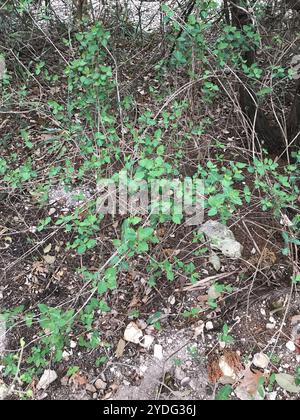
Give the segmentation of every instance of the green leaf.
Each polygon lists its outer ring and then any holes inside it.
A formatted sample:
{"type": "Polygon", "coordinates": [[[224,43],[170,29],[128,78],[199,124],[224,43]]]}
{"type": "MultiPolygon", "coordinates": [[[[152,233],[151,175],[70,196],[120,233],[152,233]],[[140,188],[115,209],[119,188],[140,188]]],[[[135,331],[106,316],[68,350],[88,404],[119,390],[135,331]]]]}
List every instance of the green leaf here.
{"type": "Polygon", "coordinates": [[[148,246],[147,242],[140,242],[137,247],[137,252],[141,253],[146,252],[150,251],[149,250],[149,244],[148,246]]]}
{"type": "Polygon", "coordinates": [[[172,217],[173,224],[174,223],[179,225],[180,224],[181,224],[183,217],[183,215],[181,214],[174,214],[172,217]]]}
{"type": "Polygon", "coordinates": [[[106,292],[108,288],[106,282],[103,280],[101,280],[98,284],[98,292],[99,294],[103,294],[106,293],[106,292]]]}
{"type": "Polygon", "coordinates": [[[78,246],[77,251],[79,255],[80,253],[80,255],[85,253],[87,249],[86,245],[84,244],[82,244],[78,246]]]}
{"type": "Polygon", "coordinates": [[[154,229],[150,227],[145,227],[147,228],[140,228],[138,231],[138,236],[140,240],[145,240],[151,238],[154,232],[154,229]]]}
{"type": "Polygon", "coordinates": [[[230,385],[225,385],[223,386],[222,386],[216,395],[215,400],[229,400],[230,395],[232,392],[232,386],[230,385]]]}
{"type": "Polygon", "coordinates": [[[166,15],[166,16],[170,18],[174,16],[175,14],[175,12],[166,4],[162,4],[161,8],[162,10],[166,15]]]}
{"type": "Polygon", "coordinates": [[[116,279],[117,269],[114,267],[109,267],[105,272],[105,278],[107,286],[111,290],[116,288],[116,279]]]}
{"type": "Polygon", "coordinates": [[[157,149],[157,151],[156,151],[158,155],[163,155],[165,152],[165,147],[162,145],[160,145],[157,149]]]}
{"type": "Polygon", "coordinates": [[[260,97],[262,97],[273,92],[273,89],[270,87],[265,87],[263,88],[257,92],[257,96],[260,97]]]}

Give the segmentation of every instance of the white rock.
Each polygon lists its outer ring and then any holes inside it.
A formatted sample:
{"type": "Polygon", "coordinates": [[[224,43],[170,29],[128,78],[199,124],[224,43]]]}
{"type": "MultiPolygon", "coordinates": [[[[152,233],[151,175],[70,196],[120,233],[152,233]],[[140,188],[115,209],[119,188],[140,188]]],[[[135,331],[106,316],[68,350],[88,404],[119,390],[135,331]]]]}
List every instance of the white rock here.
{"type": "Polygon", "coordinates": [[[204,325],[203,321],[200,321],[198,326],[194,328],[194,334],[193,339],[195,339],[199,336],[201,335],[203,340],[204,340],[204,325]]]}
{"type": "Polygon", "coordinates": [[[289,227],[293,226],[293,222],[289,219],[287,215],[283,215],[280,221],[280,224],[284,226],[289,227]]]}
{"type": "Polygon", "coordinates": [[[252,361],[255,366],[262,369],[266,369],[268,367],[269,363],[269,358],[266,354],[262,353],[258,353],[256,354],[255,354],[252,361]]]}
{"type": "Polygon", "coordinates": [[[276,324],[276,321],[274,317],[270,316],[269,321],[271,323],[276,324]]]}
{"type": "Polygon", "coordinates": [[[70,357],[72,354],[72,352],[67,352],[69,351],[64,350],[62,354],[62,356],[63,360],[68,361],[70,357]]]}
{"type": "Polygon", "coordinates": [[[171,295],[170,297],[169,295],[168,302],[171,304],[169,305],[174,305],[176,301],[176,300],[175,296],[171,295]]]}
{"type": "Polygon", "coordinates": [[[225,239],[220,246],[220,249],[224,256],[231,258],[241,258],[243,249],[242,245],[237,241],[229,239],[225,239]]]}
{"type": "Polygon", "coordinates": [[[58,377],[55,371],[53,370],[45,370],[38,384],[37,385],[37,389],[40,390],[42,389],[45,390],[49,387],[49,385],[53,383],[58,377]]]}
{"type": "Polygon", "coordinates": [[[220,340],[219,345],[221,349],[225,349],[226,346],[226,342],[222,341],[221,342],[220,340]]]}
{"type": "Polygon", "coordinates": [[[71,349],[75,349],[77,345],[78,344],[74,341],[72,340],[71,339],[70,344],[71,349]]]}
{"type": "Polygon", "coordinates": [[[240,258],[242,254],[243,247],[235,238],[231,230],[226,226],[216,221],[209,220],[200,228],[200,232],[205,234],[209,241],[213,249],[218,249],[226,256],[230,258],[240,258]]]}
{"type": "Polygon", "coordinates": [[[206,330],[211,331],[209,330],[213,330],[214,326],[212,322],[211,321],[207,321],[205,325],[206,330]]]}
{"type": "Polygon", "coordinates": [[[261,308],[260,311],[263,316],[266,316],[266,312],[264,308],[261,308]]]}
{"type": "Polygon", "coordinates": [[[128,342],[132,342],[133,343],[138,344],[140,343],[140,339],[143,337],[143,333],[142,332],[134,322],[130,322],[127,326],[124,332],[124,340],[128,342]]]}
{"type": "Polygon", "coordinates": [[[272,391],[274,392],[270,392],[266,394],[267,398],[267,400],[270,400],[275,401],[277,397],[277,391],[272,391]]]}
{"type": "Polygon", "coordinates": [[[296,346],[295,345],[292,341],[288,341],[286,344],[287,349],[291,351],[292,352],[294,352],[296,350],[296,346]]]}
{"type": "Polygon", "coordinates": [[[96,380],[94,386],[95,384],[96,389],[99,390],[105,390],[107,386],[107,383],[102,380],[100,378],[96,380]]]}
{"type": "Polygon", "coordinates": [[[183,378],[181,382],[181,386],[185,387],[189,385],[191,380],[191,379],[190,377],[186,377],[184,378],[183,378]]]}
{"type": "Polygon", "coordinates": [[[6,385],[2,383],[0,383],[0,401],[4,399],[7,395],[8,389],[6,385]]]}
{"type": "Polygon", "coordinates": [[[140,345],[148,350],[151,346],[154,340],[154,337],[150,335],[145,335],[143,338],[142,343],[141,341],[140,345]]]}
{"type": "Polygon", "coordinates": [[[159,360],[163,360],[163,350],[161,345],[156,344],[155,346],[154,344],[154,358],[158,359],[159,360]]]}

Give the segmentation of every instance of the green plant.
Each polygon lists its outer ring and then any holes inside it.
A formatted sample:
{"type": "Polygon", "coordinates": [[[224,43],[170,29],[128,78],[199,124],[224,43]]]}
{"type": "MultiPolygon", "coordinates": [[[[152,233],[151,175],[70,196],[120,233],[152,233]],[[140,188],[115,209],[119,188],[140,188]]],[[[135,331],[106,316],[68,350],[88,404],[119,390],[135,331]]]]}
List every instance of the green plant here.
{"type": "Polygon", "coordinates": [[[231,385],[223,385],[218,391],[216,395],[215,400],[229,400],[230,398],[231,392],[232,394],[233,389],[231,385]]]}
{"type": "Polygon", "coordinates": [[[232,344],[234,342],[234,338],[229,334],[230,330],[228,325],[226,323],[223,325],[222,332],[219,337],[220,342],[222,342],[226,344],[232,344]]]}
{"type": "Polygon", "coordinates": [[[181,366],[183,364],[183,360],[179,358],[174,358],[173,360],[174,366],[181,366]]]}
{"type": "Polygon", "coordinates": [[[106,356],[102,356],[96,359],[96,367],[99,367],[103,365],[107,362],[108,358],[106,356]]]}
{"type": "Polygon", "coordinates": [[[295,383],[297,386],[300,385],[300,367],[297,367],[296,371],[295,382],[295,383]]]}
{"type": "Polygon", "coordinates": [[[150,315],[147,321],[147,322],[149,325],[153,325],[157,330],[161,330],[160,318],[162,317],[162,313],[159,311],[158,311],[151,315],[150,315]]]}
{"type": "Polygon", "coordinates": [[[141,226],[136,229],[133,228],[143,220],[139,217],[130,217],[123,222],[122,227],[122,240],[115,240],[114,244],[117,248],[119,255],[123,255],[126,254],[129,258],[137,254],[141,254],[149,251],[149,244],[154,244],[158,242],[158,240],[154,232],[154,228],[150,227],[143,227],[141,226]]]}
{"type": "Polygon", "coordinates": [[[201,308],[200,308],[197,307],[193,308],[189,310],[185,310],[182,315],[185,318],[190,318],[197,317],[202,311],[203,313],[203,309],[201,308]]]}
{"type": "Polygon", "coordinates": [[[73,214],[69,215],[62,216],[56,221],[56,225],[63,225],[66,232],[75,231],[75,236],[73,242],[68,242],[67,247],[71,249],[76,249],[79,254],[83,254],[88,250],[95,247],[97,243],[95,236],[96,233],[99,229],[99,225],[102,219],[103,219],[103,215],[97,215],[93,213],[93,210],[90,210],[90,213],[83,218],[82,217],[79,208],[73,214]]]}

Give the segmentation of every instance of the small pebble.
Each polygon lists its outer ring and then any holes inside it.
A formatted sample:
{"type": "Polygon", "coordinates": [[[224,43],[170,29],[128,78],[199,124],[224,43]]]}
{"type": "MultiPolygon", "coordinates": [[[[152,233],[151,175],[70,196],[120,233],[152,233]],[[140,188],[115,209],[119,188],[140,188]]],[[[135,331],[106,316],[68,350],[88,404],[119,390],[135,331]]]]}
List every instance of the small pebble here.
{"type": "Polygon", "coordinates": [[[262,369],[266,369],[268,367],[269,361],[269,357],[263,353],[258,353],[254,355],[252,363],[257,367],[262,369]]]}
{"type": "Polygon", "coordinates": [[[156,344],[155,346],[154,344],[154,358],[159,359],[157,360],[162,360],[163,358],[163,350],[161,345],[156,344]]]}
{"type": "Polygon", "coordinates": [[[287,349],[291,351],[292,352],[294,352],[296,350],[296,346],[295,345],[292,341],[288,341],[286,344],[287,349]]]}
{"type": "Polygon", "coordinates": [[[183,378],[181,382],[181,386],[185,387],[188,386],[191,380],[192,379],[188,377],[184,377],[186,378],[183,378]]]}
{"type": "Polygon", "coordinates": [[[91,384],[87,384],[86,386],[86,390],[89,392],[94,393],[98,390],[91,384]]]}
{"type": "Polygon", "coordinates": [[[75,341],[71,340],[70,342],[70,346],[72,349],[76,348],[77,344],[75,341]]]}
{"type": "Polygon", "coordinates": [[[107,383],[100,379],[98,379],[94,382],[96,383],[94,384],[97,390],[102,390],[106,389],[107,385],[107,383]]]}
{"type": "Polygon", "coordinates": [[[213,330],[214,326],[212,322],[211,321],[207,321],[209,322],[206,322],[205,326],[206,330],[211,331],[209,330],[213,330]]]}
{"type": "Polygon", "coordinates": [[[270,316],[269,320],[270,322],[271,323],[276,324],[276,319],[275,321],[274,317],[270,316]]]}
{"type": "Polygon", "coordinates": [[[260,311],[263,316],[266,316],[266,312],[264,308],[261,308],[260,311]]]}

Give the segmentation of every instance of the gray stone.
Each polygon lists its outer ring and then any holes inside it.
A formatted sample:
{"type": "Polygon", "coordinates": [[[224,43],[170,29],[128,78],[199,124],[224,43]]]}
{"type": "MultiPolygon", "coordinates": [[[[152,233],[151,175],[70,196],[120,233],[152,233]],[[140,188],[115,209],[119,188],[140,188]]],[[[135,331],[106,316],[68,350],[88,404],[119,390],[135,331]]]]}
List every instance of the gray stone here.
{"type": "Polygon", "coordinates": [[[46,390],[49,386],[51,384],[55,381],[58,377],[55,371],[51,370],[45,370],[38,384],[37,385],[37,389],[40,390],[46,390]]]}
{"type": "Polygon", "coordinates": [[[224,225],[216,221],[209,220],[200,228],[200,232],[205,234],[212,248],[220,250],[226,257],[233,258],[240,258],[242,254],[243,247],[237,240],[236,242],[234,235],[230,229],[224,225]]]}
{"type": "Polygon", "coordinates": [[[3,400],[4,400],[4,397],[5,399],[8,393],[8,389],[7,387],[4,383],[0,382],[0,401],[3,400]]]}
{"type": "Polygon", "coordinates": [[[75,188],[67,187],[63,185],[56,185],[51,188],[48,194],[50,206],[55,203],[58,205],[66,207],[68,209],[72,209],[81,205],[82,205],[90,200],[92,195],[88,189],[84,188],[80,189],[81,188],[75,188]]]}
{"type": "Polygon", "coordinates": [[[97,390],[95,386],[91,384],[87,384],[86,386],[86,390],[91,393],[94,394],[97,390]]]}
{"type": "Polygon", "coordinates": [[[107,386],[107,383],[100,379],[98,379],[94,382],[96,383],[94,384],[97,390],[105,390],[107,386]]]}

